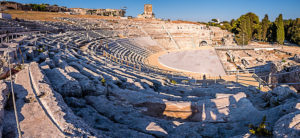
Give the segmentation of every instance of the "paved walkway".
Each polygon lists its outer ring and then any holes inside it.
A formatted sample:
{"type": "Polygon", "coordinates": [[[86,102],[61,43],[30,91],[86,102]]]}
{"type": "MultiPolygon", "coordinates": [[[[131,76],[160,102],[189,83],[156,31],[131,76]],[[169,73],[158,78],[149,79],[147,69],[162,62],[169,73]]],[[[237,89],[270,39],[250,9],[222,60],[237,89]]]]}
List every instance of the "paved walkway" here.
{"type": "Polygon", "coordinates": [[[30,78],[28,69],[24,69],[16,75],[16,81],[14,85],[15,89],[15,91],[19,100],[17,100],[17,106],[19,114],[20,126],[20,128],[22,132],[22,137],[34,137],[38,138],[43,137],[64,137],[63,133],[56,127],[46,114],[45,112],[35,97],[30,78]]]}

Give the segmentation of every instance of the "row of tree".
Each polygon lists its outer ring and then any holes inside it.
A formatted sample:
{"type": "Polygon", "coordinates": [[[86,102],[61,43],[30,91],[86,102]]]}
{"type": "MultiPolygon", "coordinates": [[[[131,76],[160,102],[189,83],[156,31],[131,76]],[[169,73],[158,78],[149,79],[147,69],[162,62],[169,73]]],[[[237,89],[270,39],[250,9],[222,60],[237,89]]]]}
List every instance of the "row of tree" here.
{"type": "Polygon", "coordinates": [[[219,23],[214,19],[212,19],[212,22],[209,22],[208,25],[213,26],[217,26],[223,29],[229,30],[230,31],[235,34],[235,38],[236,42],[240,45],[247,45],[249,41],[254,40],[267,42],[283,44],[285,40],[300,45],[300,18],[298,18],[294,20],[291,19],[287,20],[283,20],[282,14],[279,15],[274,22],[270,21],[267,14],[265,16],[260,23],[259,17],[255,14],[250,12],[241,16],[237,19],[236,20],[232,19],[230,22],[226,21],[221,22],[219,23]]]}
{"type": "MultiPolygon", "coordinates": [[[[50,6],[55,7],[60,7],[58,5],[54,4],[55,5],[43,4],[25,4],[25,6],[26,6],[33,10],[34,11],[49,11],[49,7],[52,7],[50,6]]],[[[62,8],[66,8],[68,7],[62,6],[62,8]]]]}

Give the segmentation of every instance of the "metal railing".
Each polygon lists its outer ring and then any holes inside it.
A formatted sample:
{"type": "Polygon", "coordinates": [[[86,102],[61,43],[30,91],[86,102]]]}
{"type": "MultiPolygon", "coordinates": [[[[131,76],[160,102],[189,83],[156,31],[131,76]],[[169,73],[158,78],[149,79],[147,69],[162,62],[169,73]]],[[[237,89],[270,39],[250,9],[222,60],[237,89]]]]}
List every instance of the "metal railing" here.
{"type": "Polygon", "coordinates": [[[226,74],[229,75],[242,74],[246,74],[255,73],[255,69],[245,69],[243,70],[238,70],[226,71],[226,74]]]}

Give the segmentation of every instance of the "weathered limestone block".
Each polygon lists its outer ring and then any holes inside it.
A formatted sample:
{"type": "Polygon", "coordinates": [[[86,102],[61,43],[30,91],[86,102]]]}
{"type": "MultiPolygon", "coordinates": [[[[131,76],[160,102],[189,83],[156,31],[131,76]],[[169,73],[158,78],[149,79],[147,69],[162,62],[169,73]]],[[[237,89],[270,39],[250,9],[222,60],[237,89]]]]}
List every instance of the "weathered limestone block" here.
{"type": "Polygon", "coordinates": [[[46,73],[51,71],[51,68],[48,66],[50,65],[48,65],[44,62],[40,64],[39,63],[40,68],[45,72],[46,72],[46,73]]]}
{"type": "MultiPolygon", "coordinates": [[[[299,66],[298,65],[293,63],[288,61],[289,62],[283,62],[279,61],[275,62],[275,61],[271,63],[270,68],[270,72],[269,83],[275,84],[271,87],[275,88],[277,83],[296,83],[300,81],[300,73],[296,71],[299,70],[299,66]],[[287,72],[291,72],[291,73],[279,75],[273,75],[275,74],[282,73],[286,73],[287,72]]],[[[295,84],[290,87],[294,87],[294,88],[299,91],[300,89],[300,84],[295,84]]]]}
{"type": "Polygon", "coordinates": [[[153,82],[149,81],[145,79],[141,79],[141,83],[142,82],[144,87],[154,87],[154,86],[153,82]],[[147,86],[145,86],[146,83],[147,86]]]}
{"type": "Polygon", "coordinates": [[[86,107],[82,108],[77,108],[75,109],[75,113],[78,117],[79,116],[85,120],[85,122],[94,128],[100,130],[104,130],[106,131],[102,133],[105,134],[109,137],[148,137],[152,137],[152,136],[139,132],[129,128],[125,125],[117,123],[116,123],[112,121],[106,117],[101,115],[92,107],[88,105],[86,107]]]}
{"type": "Polygon", "coordinates": [[[133,79],[129,78],[127,78],[127,82],[122,82],[122,87],[123,87],[130,90],[137,90],[135,91],[140,90],[144,90],[143,85],[142,87],[141,83],[137,82],[133,79]]]}
{"type": "Polygon", "coordinates": [[[264,59],[260,58],[256,58],[256,61],[259,62],[263,63],[264,61],[264,59]]]}
{"type": "Polygon", "coordinates": [[[44,61],[48,58],[49,58],[47,50],[46,52],[40,53],[38,57],[39,62],[40,61],[44,61]]]}
{"type": "Polygon", "coordinates": [[[45,61],[47,65],[50,65],[48,66],[52,69],[53,68],[55,68],[55,64],[54,61],[49,58],[48,57],[45,61]]]}
{"type": "Polygon", "coordinates": [[[54,64],[53,60],[49,59],[51,58],[46,58],[44,62],[40,64],[40,66],[47,65],[52,69],[53,68],[55,68],[55,64],[54,64]]]}
{"type": "Polygon", "coordinates": [[[55,56],[55,52],[49,52],[49,58],[51,58],[51,59],[55,56]]]}
{"type": "Polygon", "coordinates": [[[96,88],[94,82],[87,77],[83,75],[78,71],[74,68],[70,66],[66,66],[65,69],[68,75],[69,75],[74,78],[79,82],[84,95],[89,95],[87,94],[92,93],[96,91],[96,88]]]}
{"type": "Polygon", "coordinates": [[[46,72],[49,79],[52,85],[56,91],[57,91],[64,96],[73,96],[78,97],[82,96],[82,91],[79,83],[75,79],[70,76],[63,70],[58,68],[55,68],[51,70],[47,72],[46,72]]]}
{"type": "Polygon", "coordinates": [[[99,82],[100,78],[102,78],[102,76],[101,75],[96,72],[98,72],[96,68],[95,70],[95,68],[84,63],[72,62],[70,63],[69,64],[69,65],[77,69],[78,71],[92,80],[96,82],[95,83],[99,82]]]}
{"type": "Polygon", "coordinates": [[[65,102],[70,106],[76,108],[82,108],[86,106],[86,103],[84,99],[81,99],[73,97],[67,97],[63,99],[65,100],[65,102]]]}
{"type": "Polygon", "coordinates": [[[86,96],[85,98],[88,104],[90,105],[96,110],[100,113],[109,118],[113,118],[117,122],[121,124],[127,125],[129,128],[140,131],[145,133],[154,135],[158,137],[162,137],[167,135],[170,130],[172,129],[170,125],[168,125],[168,121],[147,116],[141,114],[128,105],[123,104],[122,106],[111,102],[106,99],[105,96],[86,96]],[[156,122],[155,126],[150,122],[156,122]],[[125,109],[124,106],[128,106],[125,109]]]}
{"type": "Polygon", "coordinates": [[[226,53],[229,57],[230,58],[230,62],[235,62],[235,56],[233,55],[231,50],[227,51],[226,53]]]}
{"type": "Polygon", "coordinates": [[[32,49],[28,49],[26,52],[26,56],[27,58],[25,59],[32,60],[34,59],[34,53],[32,49]]]}
{"type": "Polygon", "coordinates": [[[99,133],[95,131],[88,126],[85,122],[75,115],[73,113],[69,107],[66,104],[63,99],[61,95],[53,90],[49,84],[50,84],[49,80],[48,79],[42,72],[39,68],[38,64],[36,63],[31,63],[29,69],[32,78],[33,84],[33,86],[36,91],[37,95],[43,95],[41,94],[45,95],[39,98],[41,102],[53,120],[61,130],[65,133],[66,137],[101,137],[103,136],[97,134],[99,133]]]}
{"type": "Polygon", "coordinates": [[[2,137],[3,124],[4,114],[4,109],[6,102],[8,99],[9,90],[7,85],[1,80],[0,81],[0,137],[2,137]]]}
{"type": "Polygon", "coordinates": [[[269,101],[271,106],[276,106],[281,104],[286,100],[290,98],[297,98],[297,93],[289,88],[290,87],[279,86],[277,87],[273,90],[267,93],[266,97],[264,98],[269,101]]]}
{"type": "Polygon", "coordinates": [[[300,63],[300,54],[295,54],[294,59],[296,62],[300,63]]]}
{"type": "Polygon", "coordinates": [[[56,54],[54,58],[53,56],[53,59],[55,66],[61,68],[66,68],[64,67],[68,65],[65,61],[61,59],[59,54],[56,54]]]}
{"type": "Polygon", "coordinates": [[[242,64],[246,67],[250,64],[249,63],[246,59],[241,59],[242,64]]]}
{"type": "Polygon", "coordinates": [[[297,138],[295,137],[300,137],[300,112],[298,109],[298,111],[291,113],[288,114],[282,117],[275,123],[273,133],[274,137],[279,137],[277,138],[284,137],[292,137],[297,138]]]}
{"type": "Polygon", "coordinates": [[[8,75],[9,77],[9,68],[7,67],[0,67],[0,79],[3,79],[7,77],[8,75]]]}

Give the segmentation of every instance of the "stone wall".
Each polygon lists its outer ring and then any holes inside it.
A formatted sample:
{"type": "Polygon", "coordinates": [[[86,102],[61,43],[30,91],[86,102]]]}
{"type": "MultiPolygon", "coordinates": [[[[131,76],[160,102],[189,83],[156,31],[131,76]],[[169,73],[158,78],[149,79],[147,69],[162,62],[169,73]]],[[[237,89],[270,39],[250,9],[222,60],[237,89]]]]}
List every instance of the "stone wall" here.
{"type": "Polygon", "coordinates": [[[23,8],[22,4],[14,2],[8,2],[10,1],[5,2],[7,1],[2,1],[1,3],[0,1],[0,6],[2,6],[2,10],[11,9],[18,10],[22,10],[22,6],[23,8]]]}
{"type": "Polygon", "coordinates": [[[70,8],[72,14],[88,15],[93,15],[108,16],[113,16],[124,17],[126,12],[125,10],[121,9],[92,9],[76,8],[70,8]]]}

